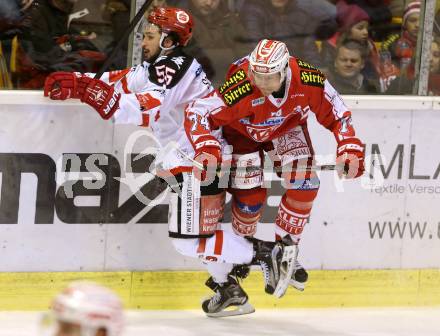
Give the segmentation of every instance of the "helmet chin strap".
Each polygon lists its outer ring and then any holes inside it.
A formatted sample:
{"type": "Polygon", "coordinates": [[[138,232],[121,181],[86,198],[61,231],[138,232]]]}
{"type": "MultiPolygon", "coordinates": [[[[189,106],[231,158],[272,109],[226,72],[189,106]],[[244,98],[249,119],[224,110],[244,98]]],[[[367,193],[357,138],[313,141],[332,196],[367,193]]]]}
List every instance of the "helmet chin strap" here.
{"type": "Polygon", "coordinates": [[[288,65],[286,65],[286,67],[282,70],[280,72],[280,83],[282,84],[286,78],[288,69],[288,65]]]}
{"type": "Polygon", "coordinates": [[[171,47],[167,47],[169,48],[163,46],[163,43],[166,37],[168,37],[168,34],[163,32],[162,31],[161,36],[159,42],[159,50],[154,56],[150,58],[149,63],[153,62],[160,57],[165,55],[166,52],[171,50],[177,47],[178,44],[172,45],[171,47]]]}
{"type": "Polygon", "coordinates": [[[167,50],[168,51],[169,51],[177,47],[178,44],[175,44],[168,48],[163,45],[163,43],[166,37],[168,37],[168,34],[162,31],[160,39],[159,44],[161,50],[159,54],[159,56],[163,56],[167,50]]]}

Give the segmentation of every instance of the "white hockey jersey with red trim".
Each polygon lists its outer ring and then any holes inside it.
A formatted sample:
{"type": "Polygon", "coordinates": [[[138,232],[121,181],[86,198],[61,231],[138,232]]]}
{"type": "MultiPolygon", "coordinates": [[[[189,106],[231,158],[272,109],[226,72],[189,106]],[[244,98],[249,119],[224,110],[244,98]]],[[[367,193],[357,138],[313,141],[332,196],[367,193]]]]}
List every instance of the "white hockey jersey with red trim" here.
{"type": "Polygon", "coordinates": [[[117,71],[113,71],[103,74],[101,80],[113,85],[116,91],[121,93],[118,110],[113,117],[116,123],[127,123],[151,128],[156,139],[163,149],[167,147],[166,154],[162,150],[163,168],[171,170],[177,167],[192,167],[192,163],[179,151],[166,146],[173,142],[184,153],[191,158],[195,155],[193,149],[185,133],[184,124],[184,109],[186,105],[195,99],[206,95],[213,90],[211,84],[199,63],[193,58],[184,53],[178,48],[168,55],[160,57],[153,63],[144,63],[133,68],[117,71]]]}
{"type": "MultiPolygon", "coordinates": [[[[351,114],[340,96],[320,71],[304,61],[291,57],[286,77],[284,94],[282,98],[276,98],[271,95],[266,97],[261,92],[252,82],[248,75],[249,62],[247,57],[237,61],[231,66],[226,82],[216,90],[205,97],[192,102],[185,111],[185,127],[192,143],[195,145],[199,139],[220,126],[224,126],[224,130],[232,128],[241,135],[258,142],[265,142],[273,140],[299,125],[306,123],[309,112],[315,113],[318,122],[334,133],[337,142],[346,137],[353,137],[355,133],[351,123],[351,114]]],[[[239,137],[236,141],[240,141],[239,137]]]]}

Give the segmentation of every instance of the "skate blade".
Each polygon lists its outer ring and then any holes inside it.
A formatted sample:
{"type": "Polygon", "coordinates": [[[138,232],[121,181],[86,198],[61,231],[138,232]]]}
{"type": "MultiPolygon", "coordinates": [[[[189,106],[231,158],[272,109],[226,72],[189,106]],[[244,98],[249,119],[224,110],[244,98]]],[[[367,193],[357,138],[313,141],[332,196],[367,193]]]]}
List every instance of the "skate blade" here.
{"type": "Polygon", "coordinates": [[[289,281],[289,285],[300,291],[304,291],[305,287],[305,283],[303,283],[296,281],[292,279],[289,281]]]}
{"type": "Polygon", "coordinates": [[[278,282],[273,295],[278,298],[281,298],[286,292],[290,282],[294,269],[294,262],[297,255],[297,245],[292,245],[290,246],[285,246],[284,249],[280,267],[280,278],[278,282]]]}
{"type": "Polygon", "coordinates": [[[207,316],[215,318],[224,317],[236,316],[248,314],[255,312],[255,308],[248,302],[244,304],[239,306],[231,306],[227,308],[226,309],[216,313],[206,313],[207,316]]]}

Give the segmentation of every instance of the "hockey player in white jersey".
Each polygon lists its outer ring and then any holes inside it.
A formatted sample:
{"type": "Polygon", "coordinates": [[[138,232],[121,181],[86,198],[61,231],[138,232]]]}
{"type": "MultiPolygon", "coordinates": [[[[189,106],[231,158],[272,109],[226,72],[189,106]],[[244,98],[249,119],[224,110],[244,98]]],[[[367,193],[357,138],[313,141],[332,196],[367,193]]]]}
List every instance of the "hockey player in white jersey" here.
{"type": "Polygon", "coordinates": [[[53,299],[49,312],[42,317],[40,328],[40,334],[47,336],[121,336],[124,326],[124,316],[122,303],[118,295],[111,290],[107,288],[92,282],[78,281],[70,284],[53,299]]]}
{"type": "MultiPolygon", "coordinates": [[[[210,273],[215,282],[215,286],[207,284],[215,293],[215,300],[206,300],[202,305],[203,310],[211,316],[233,315],[253,312],[253,307],[247,304],[248,297],[234,277],[229,274],[234,264],[260,264],[264,273],[266,292],[272,294],[277,287],[284,248],[281,243],[265,242],[252,242],[231,232],[220,230],[219,221],[223,214],[225,190],[218,187],[218,179],[209,185],[203,185],[193,174],[193,164],[189,158],[202,156],[207,153],[193,148],[185,134],[184,123],[184,107],[195,99],[205,96],[213,90],[200,64],[193,58],[186,55],[183,49],[191,38],[193,27],[192,15],[181,9],[168,7],[155,8],[149,15],[144,32],[143,49],[146,62],[130,69],[105,73],[100,80],[92,78],[93,74],[57,72],[50,75],[45,82],[45,95],[57,101],[75,97],[94,108],[104,120],[113,118],[116,123],[129,123],[150,127],[163,148],[167,149],[162,158],[162,168],[168,172],[168,182],[172,189],[170,208],[169,234],[177,251],[186,256],[198,258],[205,262],[210,273]],[[230,306],[238,306],[235,311],[225,313],[224,309],[230,306]]],[[[200,143],[204,144],[218,143],[217,139],[208,136],[200,143]]],[[[222,152],[220,146],[210,149],[215,152],[222,152]]]]}

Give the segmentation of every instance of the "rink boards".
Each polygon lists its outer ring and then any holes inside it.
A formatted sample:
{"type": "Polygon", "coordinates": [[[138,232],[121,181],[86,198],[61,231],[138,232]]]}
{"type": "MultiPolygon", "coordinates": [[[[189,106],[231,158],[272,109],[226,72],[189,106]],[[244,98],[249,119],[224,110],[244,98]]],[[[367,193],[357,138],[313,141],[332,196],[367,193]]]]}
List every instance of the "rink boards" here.
{"type": "MultiPolygon", "coordinates": [[[[153,145],[144,129],[101,121],[93,110],[74,102],[54,103],[43,99],[40,92],[0,92],[0,167],[1,171],[0,224],[0,272],[12,272],[0,274],[0,307],[41,307],[46,296],[38,293],[54,290],[72,278],[81,278],[85,272],[114,286],[130,290],[124,296],[131,307],[157,308],[164,296],[176,297],[171,289],[176,285],[183,293],[177,307],[187,308],[199,305],[198,294],[207,292],[202,286],[207,273],[187,271],[202,269],[197,261],[184,258],[174,251],[167,237],[167,197],[163,187],[146,169],[153,159],[148,155],[135,161],[136,154],[153,145]],[[147,289],[163,270],[174,270],[167,274],[169,289],[161,282],[147,289]],[[140,188],[152,202],[147,206],[135,196],[140,188]],[[197,293],[192,301],[184,296],[192,287],[197,293]],[[22,302],[19,293],[27,294],[22,302]]],[[[353,111],[353,120],[359,136],[366,144],[368,174],[356,181],[341,181],[331,172],[321,172],[321,188],[302,240],[300,258],[305,267],[312,270],[309,289],[303,293],[290,293],[287,299],[276,301],[263,294],[260,276],[256,273],[251,281],[246,280],[251,296],[263,307],[348,305],[412,305],[439,304],[440,298],[431,283],[440,280],[436,269],[440,268],[440,211],[438,207],[440,164],[437,145],[440,141],[440,107],[438,99],[414,97],[349,97],[345,99],[353,111]]],[[[309,125],[319,163],[334,162],[335,142],[332,135],[312,119],[309,125]]],[[[270,195],[258,233],[261,238],[273,237],[273,221],[283,189],[278,179],[271,182],[270,195]]],[[[173,300],[164,300],[164,309],[173,309],[173,300]]]]}
{"type": "MultiPolygon", "coordinates": [[[[335,270],[317,271],[310,271],[310,279],[304,293],[291,288],[283,298],[277,299],[264,293],[264,286],[261,273],[255,269],[242,285],[256,309],[289,308],[357,307],[422,306],[440,306],[440,270],[425,269],[423,270],[359,270],[339,271],[335,270]]],[[[125,307],[131,309],[164,310],[199,309],[202,298],[212,294],[204,284],[209,275],[202,271],[159,271],[157,272],[66,272],[48,273],[44,272],[32,273],[0,273],[0,310],[12,311],[17,310],[47,310],[51,298],[70,281],[81,279],[96,281],[112,288],[122,297],[125,307]]]]}

